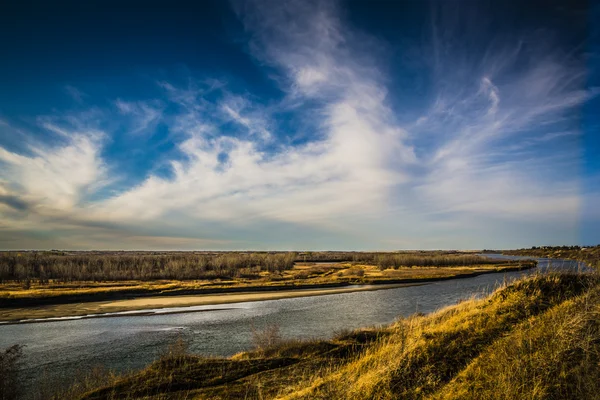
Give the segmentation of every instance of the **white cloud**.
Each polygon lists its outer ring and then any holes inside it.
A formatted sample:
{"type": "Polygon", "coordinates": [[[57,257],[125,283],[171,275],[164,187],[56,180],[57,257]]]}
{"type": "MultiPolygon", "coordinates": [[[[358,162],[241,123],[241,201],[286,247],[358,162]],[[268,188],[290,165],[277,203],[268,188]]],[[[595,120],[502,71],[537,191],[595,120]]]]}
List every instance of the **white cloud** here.
{"type": "Polygon", "coordinates": [[[200,220],[218,220],[230,223],[242,223],[264,219],[323,226],[335,225],[343,215],[371,212],[375,209],[385,210],[389,189],[408,178],[400,166],[416,161],[412,149],[403,143],[407,133],[394,122],[394,117],[386,102],[386,90],[380,82],[380,71],[362,65],[346,42],[333,9],[323,8],[316,12],[300,3],[287,2],[254,9],[267,14],[259,16],[243,15],[249,30],[256,34],[256,47],[261,46],[267,59],[287,72],[293,87],[300,91],[292,95],[309,98],[329,98],[321,115],[317,115],[326,137],[302,146],[281,146],[276,153],[265,153],[260,148],[260,141],[268,135],[263,118],[251,118],[242,113],[249,107],[246,99],[234,96],[227,97],[220,108],[236,122],[246,127],[251,133],[258,132],[260,137],[237,138],[224,136],[217,126],[211,126],[203,114],[202,91],[180,90],[169,84],[162,84],[174,98],[190,111],[181,118],[179,126],[190,137],[178,146],[190,161],[171,163],[176,175],[172,178],[150,177],[140,185],[95,207],[93,215],[146,220],[158,218],[173,210],[183,210],[189,215],[200,220]],[[274,43],[262,35],[262,28],[278,31],[282,43],[274,43]],[[302,24],[291,29],[280,16],[287,13],[295,15],[302,24]],[[267,22],[268,26],[255,27],[251,21],[254,17],[267,22]],[[219,154],[227,154],[225,164],[219,161],[219,154]]]}
{"type": "Polygon", "coordinates": [[[272,136],[268,128],[268,117],[263,110],[250,110],[251,106],[249,101],[240,96],[227,95],[221,103],[221,109],[226,114],[227,118],[245,127],[248,131],[250,135],[256,136],[260,139],[265,140],[269,140],[272,136]]]}
{"type": "Polygon", "coordinates": [[[45,210],[54,211],[69,211],[78,205],[89,186],[96,185],[104,178],[104,165],[99,153],[99,145],[105,136],[100,132],[93,131],[83,132],[68,132],[51,124],[47,128],[61,135],[64,141],[62,145],[43,147],[30,147],[30,155],[17,154],[0,147],[0,163],[4,164],[0,172],[2,191],[6,193],[18,193],[25,201],[33,203],[41,211],[45,210]]]}

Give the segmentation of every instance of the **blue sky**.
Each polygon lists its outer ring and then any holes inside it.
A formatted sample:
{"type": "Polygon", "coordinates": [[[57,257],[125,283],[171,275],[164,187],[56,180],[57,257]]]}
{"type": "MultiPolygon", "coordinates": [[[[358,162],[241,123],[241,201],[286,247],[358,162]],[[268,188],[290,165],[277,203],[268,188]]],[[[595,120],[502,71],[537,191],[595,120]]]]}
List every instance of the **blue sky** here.
{"type": "Polygon", "coordinates": [[[195,6],[170,1],[167,8],[144,3],[75,2],[58,6],[45,3],[9,6],[0,18],[3,57],[0,74],[0,249],[308,249],[357,250],[510,248],[549,244],[600,244],[598,105],[600,92],[598,64],[598,4],[581,1],[508,2],[442,1],[202,1],[195,6]]]}

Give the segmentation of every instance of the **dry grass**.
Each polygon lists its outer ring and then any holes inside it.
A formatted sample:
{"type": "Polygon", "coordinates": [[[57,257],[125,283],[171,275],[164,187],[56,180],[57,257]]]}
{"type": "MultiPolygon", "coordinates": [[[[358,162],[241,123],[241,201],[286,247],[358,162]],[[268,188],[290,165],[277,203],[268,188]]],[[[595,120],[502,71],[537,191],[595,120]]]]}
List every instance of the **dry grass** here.
{"type": "Polygon", "coordinates": [[[538,314],[568,298],[583,292],[590,283],[582,278],[566,275],[562,276],[537,277],[529,279],[497,292],[487,300],[470,300],[426,317],[414,317],[399,322],[393,327],[394,333],[371,347],[359,358],[323,378],[319,378],[291,389],[288,398],[351,398],[360,399],[383,398],[421,398],[432,395],[464,368],[484,349],[493,344],[495,340],[510,332],[516,324],[538,314]]]}
{"type": "MultiPolygon", "coordinates": [[[[96,378],[75,382],[73,387],[62,391],[56,398],[73,399],[276,399],[600,399],[600,277],[590,274],[549,274],[530,277],[498,290],[486,299],[471,299],[429,315],[416,315],[399,321],[391,326],[340,333],[330,340],[282,341],[276,330],[260,332],[256,350],[225,359],[199,357],[187,354],[183,344],[175,344],[170,352],[142,371],[119,377],[98,373],[96,378]]],[[[322,279],[401,279],[407,274],[443,274],[443,268],[412,268],[384,269],[355,261],[321,265],[302,265],[276,274],[281,278],[299,275],[308,281],[322,279]]],[[[474,271],[482,266],[463,267],[451,270],[474,271]]]]}
{"type": "Polygon", "coordinates": [[[487,349],[471,363],[435,396],[436,399],[518,399],[522,398],[537,399],[599,399],[600,363],[600,289],[596,288],[581,296],[567,301],[538,317],[524,321],[509,335],[499,340],[487,349]]]}

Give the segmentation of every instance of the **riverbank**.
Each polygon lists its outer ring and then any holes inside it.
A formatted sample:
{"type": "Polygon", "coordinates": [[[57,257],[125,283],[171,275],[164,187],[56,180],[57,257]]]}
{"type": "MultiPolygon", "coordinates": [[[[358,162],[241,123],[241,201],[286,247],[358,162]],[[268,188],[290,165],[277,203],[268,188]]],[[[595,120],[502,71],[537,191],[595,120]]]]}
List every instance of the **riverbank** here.
{"type": "Polygon", "coordinates": [[[238,354],[230,358],[208,358],[189,354],[181,342],[174,344],[168,352],[144,370],[120,376],[97,375],[59,392],[58,398],[97,400],[103,399],[156,397],[178,399],[188,398],[309,399],[363,399],[422,398],[426,399],[527,398],[557,398],[566,399],[595,398],[600,388],[600,345],[600,289],[598,276],[593,274],[546,274],[529,277],[498,290],[485,299],[465,301],[432,314],[411,316],[388,326],[341,333],[329,340],[296,341],[274,340],[267,346],[267,339],[276,339],[269,330],[258,334],[257,350],[238,354]]]}
{"type": "Polygon", "coordinates": [[[88,318],[109,317],[117,317],[123,315],[131,316],[131,314],[113,314],[127,312],[140,311],[139,315],[152,315],[146,311],[158,309],[184,307],[176,310],[161,313],[171,313],[194,312],[190,310],[186,311],[185,307],[228,304],[255,301],[272,300],[288,298],[314,296],[386,289],[423,284],[425,283],[414,283],[412,284],[394,284],[368,285],[355,287],[339,288],[304,289],[213,294],[182,296],[156,296],[114,301],[61,304],[28,308],[4,309],[0,310],[0,322],[17,322],[21,323],[30,322],[45,322],[38,320],[50,318],[51,322],[56,318],[84,316],[88,318]]]}
{"type": "Polygon", "coordinates": [[[0,322],[12,322],[50,318],[73,317],[82,316],[91,317],[103,314],[165,308],[226,304],[243,302],[312,296],[370,290],[378,290],[403,286],[421,284],[450,279],[469,278],[484,274],[522,270],[534,267],[535,263],[523,262],[467,267],[432,267],[410,268],[381,271],[373,266],[362,266],[338,264],[325,267],[321,265],[317,267],[298,266],[298,271],[318,271],[304,280],[297,279],[287,282],[250,283],[237,281],[209,286],[204,282],[139,282],[139,286],[129,283],[115,283],[114,287],[107,283],[102,283],[95,287],[68,287],[51,288],[45,293],[43,287],[26,290],[20,289],[16,294],[0,299],[0,322]]]}

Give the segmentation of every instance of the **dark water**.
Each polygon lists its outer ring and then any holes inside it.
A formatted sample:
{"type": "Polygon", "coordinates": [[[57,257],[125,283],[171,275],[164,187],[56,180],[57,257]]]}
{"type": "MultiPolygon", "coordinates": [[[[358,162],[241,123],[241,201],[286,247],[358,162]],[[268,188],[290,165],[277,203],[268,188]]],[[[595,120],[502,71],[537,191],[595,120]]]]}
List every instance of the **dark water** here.
{"type": "MultiPolygon", "coordinates": [[[[22,377],[29,387],[35,386],[42,375],[55,382],[70,382],[73,376],[99,366],[118,371],[142,368],[151,362],[171,343],[181,337],[188,343],[191,352],[206,355],[228,356],[252,348],[252,325],[257,329],[273,324],[279,325],[282,338],[328,338],[337,331],[390,323],[400,316],[407,316],[417,312],[427,313],[469,297],[486,295],[499,285],[524,275],[549,270],[583,270],[583,265],[574,261],[539,259],[538,267],[529,271],[482,275],[478,277],[438,282],[420,286],[309,297],[230,304],[219,306],[200,306],[187,308],[193,310],[211,309],[209,311],[147,316],[124,316],[116,318],[86,319],[0,326],[0,349],[18,343],[26,346],[22,377]]],[[[496,256],[500,258],[519,258],[504,256],[496,256]]]]}

